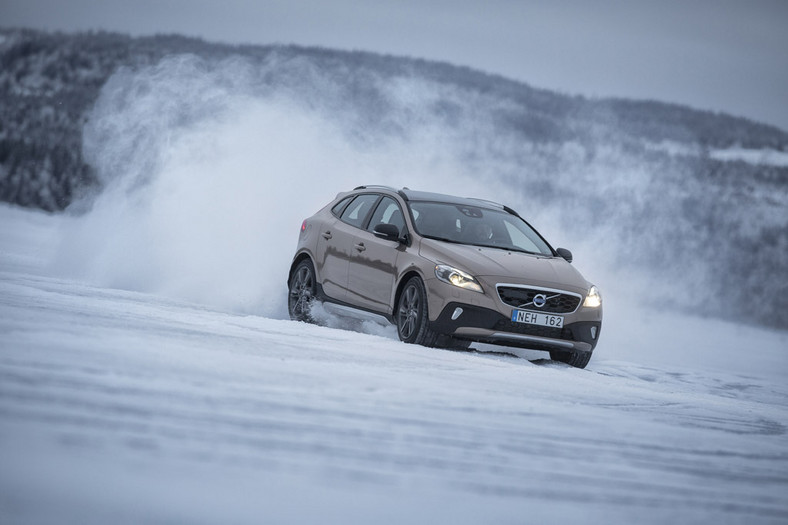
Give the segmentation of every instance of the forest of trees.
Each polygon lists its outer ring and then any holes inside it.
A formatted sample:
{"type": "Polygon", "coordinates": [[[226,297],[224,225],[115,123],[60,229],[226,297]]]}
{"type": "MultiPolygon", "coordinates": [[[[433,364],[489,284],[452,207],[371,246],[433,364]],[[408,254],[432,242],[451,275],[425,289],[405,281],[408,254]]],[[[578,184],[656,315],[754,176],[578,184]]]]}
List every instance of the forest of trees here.
{"type": "MultiPolygon", "coordinates": [[[[52,211],[65,209],[78,191],[95,186],[98,181],[81,157],[81,130],[88,113],[106,80],[121,66],[137,67],[151,64],[170,54],[191,53],[213,61],[235,55],[258,61],[273,53],[311,58],[329,74],[344,75],[348,70],[369,71],[384,77],[407,75],[446,85],[457,86],[511,102],[518,110],[496,116],[501,129],[511,129],[526,141],[559,143],[602,134],[620,141],[628,137],[636,148],[640,139],[694,144],[706,148],[732,147],[788,149],[788,134],[774,127],[734,117],[659,102],[610,99],[594,100],[541,90],[500,77],[449,64],[366,53],[288,46],[233,46],[207,43],[201,40],[171,35],[137,38],[119,34],[99,32],[68,34],[6,29],[0,31],[0,155],[0,201],[52,211]]],[[[357,91],[359,104],[367,100],[374,107],[375,100],[363,85],[347,86],[357,91]]],[[[451,112],[451,105],[435,108],[435,117],[446,118],[451,112]]]]}

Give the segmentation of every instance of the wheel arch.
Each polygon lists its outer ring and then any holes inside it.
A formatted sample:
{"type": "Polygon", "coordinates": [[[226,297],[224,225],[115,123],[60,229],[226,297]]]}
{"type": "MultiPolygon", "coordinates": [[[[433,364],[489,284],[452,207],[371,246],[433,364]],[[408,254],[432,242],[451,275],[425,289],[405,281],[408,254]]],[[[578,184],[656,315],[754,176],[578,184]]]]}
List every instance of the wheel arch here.
{"type": "Polygon", "coordinates": [[[395,319],[396,324],[396,316],[397,306],[399,303],[400,297],[404,288],[406,284],[411,278],[415,276],[420,278],[424,283],[424,276],[414,267],[407,270],[401,277],[398,283],[395,291],[393,303],[392,308],[392,318],[395,319]]]}
{"type": "Polygon", "coordinates": [[[289,285],[291,278],[292,280],[293,273],[296,267],[304,260],[308,260],[310,261],[315,272],[315,277],[318,281],[317,269],[313,258],[307,251],[302,251],[295,256],[290,266],[288,274],[287,283],[289,285]]]}

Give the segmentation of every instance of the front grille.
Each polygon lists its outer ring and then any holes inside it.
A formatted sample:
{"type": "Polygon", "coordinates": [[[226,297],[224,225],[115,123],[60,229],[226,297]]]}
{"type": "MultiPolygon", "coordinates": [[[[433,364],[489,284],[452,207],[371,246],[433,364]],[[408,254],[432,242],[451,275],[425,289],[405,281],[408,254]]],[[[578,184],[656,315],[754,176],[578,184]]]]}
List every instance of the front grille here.
{"type": "Polygon", "coordinates": [[[520,308],[549,313],[562,314],[566,314],[574,312],[579,306],[581,298],[577,295],[571,294],[567,292],[560,292],[527,287],[499,286],[497,288],[499,296],[502,302],[507,305],[516,308],[520,308]],[[541,307],[534,306],[534,298],[541,293],[546,299],[546,303],[541,307]]]}
{"type": "Polygon", "coordinates": [[[562,328],[548,327],[522,323],[517,323],[510,321],[500,320],[495,325],[493,329],[498,331],[526,335],[559,339],[570,340],[574,339],[572,332],[567,327],[562,328]]]}

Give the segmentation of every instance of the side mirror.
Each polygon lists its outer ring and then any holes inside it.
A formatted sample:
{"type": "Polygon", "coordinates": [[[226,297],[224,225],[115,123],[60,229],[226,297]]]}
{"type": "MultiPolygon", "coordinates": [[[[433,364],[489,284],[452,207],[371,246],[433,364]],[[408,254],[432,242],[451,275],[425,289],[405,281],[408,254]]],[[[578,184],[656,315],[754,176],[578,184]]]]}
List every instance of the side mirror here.
{"type": "Polygon", "coordinates": [[[400,242],[400,234],[399,230],[395,225],[391,224],[380,223],[375,226],[373,230],[373,234],[377,237],[387,240],[393,241],[400,242]]]}
{"type": "Polygon", "coordinates": [[[572,253],[568,249],[562,248],[557,248],[556,250],[557,254],[567,261],[568,263],[572,263],[573,259],[572,253]]]}

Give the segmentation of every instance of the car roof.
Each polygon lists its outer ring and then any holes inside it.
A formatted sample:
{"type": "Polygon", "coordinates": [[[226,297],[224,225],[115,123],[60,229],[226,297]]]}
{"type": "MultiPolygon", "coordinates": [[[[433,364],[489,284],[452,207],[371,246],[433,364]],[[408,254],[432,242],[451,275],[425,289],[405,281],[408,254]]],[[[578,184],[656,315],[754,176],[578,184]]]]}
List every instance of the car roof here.
{"type": "Polygon", "coordinates": [[[379,186],[369,185],[354,188],[354,191],[359,190],[387,190],[394,193],[397,193],[407,201],[423,201],[455,204],[501,210],[517,215],[513,210],[499,203],[482,199],[461,197],[445,194],[430,192],[412,190],[408,188],[403,188],[400,190],[387,186],[379,186]]]}
{"type": "Polygon", "coordinates": [[[424,201],[457,204],[480,207],[503,209],[503,205],[494,202],[481,199],[467,198],[444,194],[404,189],[403,192],[409,201],[424,201]]]}

